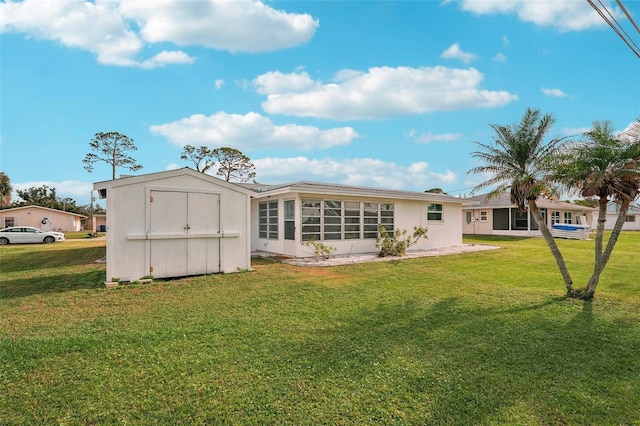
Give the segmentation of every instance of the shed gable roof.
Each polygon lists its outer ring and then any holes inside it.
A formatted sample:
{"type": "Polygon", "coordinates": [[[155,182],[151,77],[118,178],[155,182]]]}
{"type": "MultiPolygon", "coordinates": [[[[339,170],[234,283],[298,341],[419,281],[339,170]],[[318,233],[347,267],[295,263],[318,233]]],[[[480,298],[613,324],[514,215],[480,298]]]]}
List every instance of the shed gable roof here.
{"type": "Polygon", "coordinates": [[[100,198],[107,198],[108,189],[123,186],[140,184],[157,180],[187,175],[233,191],[241,193],[251,197],[255,195],[254,193],[238,183],[228,182],[210,175],[194,170],[188,167],[178,169],[135,176],[128,176],[113,180],[95,182],[93,188],[99,192],[100,198]]]}

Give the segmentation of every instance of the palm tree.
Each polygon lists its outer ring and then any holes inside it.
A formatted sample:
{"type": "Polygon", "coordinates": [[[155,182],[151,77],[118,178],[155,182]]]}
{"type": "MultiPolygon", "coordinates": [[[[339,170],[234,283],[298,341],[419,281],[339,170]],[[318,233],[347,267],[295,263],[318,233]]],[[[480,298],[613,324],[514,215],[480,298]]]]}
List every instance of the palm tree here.
{"type": "Polygon", "coordinates": [[[12,192],[13,192],[13,188],[11,184],[10,179],[5,172],[0,172],[0,207],[4,207],[8,206],[11,202],[12,192]]]}
{"type": "Polygon", "coordinates": [[[621,232],[629,206],[640,194],[640,119],[628,131],[616,136],[611,121],[593,122],[593,128],[584,134],[584,140],[569,145],[564,153],[556,158],[557,162],[554,179],[577,192],[584,197],[597,197],[599,201],[599,212],[596,230],[594,269],[585,289],[576,292],[577,297],[592,301],[601,275],[609,259],[621,232]],[[619,214],[606,246],[603,250],[604,229],[608,201],[615,201],[619,206],[619,214]]]}
{"type": "Polygon", "coordinates": [[[545,142],[547,134],[556,120],[549,114],[542,115],[538,109],[528,108],[519,123],[510,126],[495,124],[490,125],[495,132],[493,145],[476,142],[480,149],[471,155],[485,164],[472,168],[468,173],[483,173],[492,175],[492,177],[476,186],[472,192],[489,187],[495,188],[489,193],[488,198],[494,197],[508,190],[513,204],[523,211],[527,205],[555,259],[565,284],[568,296],[574,294],[573,283],[562,255],[545,221],[541,215],[536,202],[539,196],[556,192],[547,179],[552,158],[563,144],[563,139],[555,137],[545,142]]]}

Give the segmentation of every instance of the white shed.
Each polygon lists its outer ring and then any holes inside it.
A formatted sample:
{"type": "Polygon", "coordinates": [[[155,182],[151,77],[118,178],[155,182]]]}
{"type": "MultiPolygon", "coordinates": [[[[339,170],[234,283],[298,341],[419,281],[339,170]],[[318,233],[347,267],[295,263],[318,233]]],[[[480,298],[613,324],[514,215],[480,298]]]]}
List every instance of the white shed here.
{"type": "Polygon", "coordinates": [[[107,280],[117,278],[123,281],[133,281],[150,275],[156,278],[175,277],[223,272],[227,273],[249,269],[251,264],[250,211],[251,190],[187,168],[94,183],[94,188],[102,198],[107,198],[107,280]]]}

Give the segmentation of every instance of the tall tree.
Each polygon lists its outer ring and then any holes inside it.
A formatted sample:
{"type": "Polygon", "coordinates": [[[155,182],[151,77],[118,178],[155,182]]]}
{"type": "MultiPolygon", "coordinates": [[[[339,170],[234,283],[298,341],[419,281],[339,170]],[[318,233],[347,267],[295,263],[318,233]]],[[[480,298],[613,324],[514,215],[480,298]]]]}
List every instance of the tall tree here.
{"type": "Polygon", "coordinates": [[[13,187],[12,187],[10,179],[5,172],[0,172],[0,207],[8,207],[11,203],[11,199],[13,191],[13,187]]]}
{"type": "Polygon", "coordinates": [[[554,178],[568,188],[574,190],[584,197],[597,197],[599,210],[594,251],[594,268],[585,288],[575,292],[576,296],[586,300],[592,300],[602,273],[613,251],[623,226],[630,205],[640,194],[640,119],[637,124],[621,134],[616,136],[611,121],[594,122],[592,129],[584,134],[584,139],[570,144],[562,155],[558,156],[554,178]],[[619,214],[605,248],[604,245],[604,230],[608,202],[616,202],[619,206],[619,214]]]}
{"type": "Polygon", "coordinates": [[[554,257],[563,279],[568,295],[574,295],[573,282],[563,257],[545,221],[541,215],[536,202],[539,196],[556,192],[548,179],[550,162],[564,142],[562,138],[555,137],[547,140],[547,136],[556,120],[551,114],[543,114],[537,109],[528,108],[518,123],[511,125],[490,124],[494,134],[494,144],[477,143],[479,150],[471,154],[483,164],[470,170],[469,173],[484,173],[493,176],[473,188],[473,192],[487,188],[494,188],[487,197],[492,198],[508,190],[512,202],[522,210],[527,206],[550,249],[554,257]]]}
{"type": "Polygon", "coordinates": [[[249,158],[237,149],[227,147],[223,147],[212,150],[212,156],[217,159],[218,166],[217,175],[223,177],[228,183],[231,179],[240,182],[245,182],[255,178],[256,174],[254,165],[249,158]]]}
{"type": "Polygon", "coordinates": [[[215,161],[213,158],[213,150],[205,146],[201,146],[197,148],[191,145],[186,145],[183,147],[183,151],[181,155],[181,159],[189,161],[193,163],[197,171],[204,173],[206,173],[209,169],[215,165],[215,161]]]}
{"type": "Polygon", "coordinates": [[[83,161],[85,169],[89,172],[93,172],[93,166],[95,162],[104,162],[112,166],[112,179],[116,180],[116,168],[120,167],[128,169],[133,172],[142,168],[135,160],[126,153],[129,151],[137,151],[134,140],[123,134],[116,132],[100,132],[95,134],[90,143],[90,147],[94,152],[87,153],[83,161]]]}

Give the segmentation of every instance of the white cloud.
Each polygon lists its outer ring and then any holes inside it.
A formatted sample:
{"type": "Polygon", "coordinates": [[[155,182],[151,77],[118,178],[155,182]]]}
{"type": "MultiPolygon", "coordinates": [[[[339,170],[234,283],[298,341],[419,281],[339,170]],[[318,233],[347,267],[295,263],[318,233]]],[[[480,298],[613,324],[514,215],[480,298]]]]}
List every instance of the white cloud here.
{"type": "MultiPolygon", "coordinates": [[[[461,4],[462,9],[477,14],[516,14],[521,21],[529,22],[542,27],[552,27],[564,31],[577,31],[607,25],[587,1],[542,1],[520,0],[463,0],[461,4]]],[[[611,0],[603,0],[615,16],[620,17],[620,12],[618,8],[612,6],[611,0]]]]}
{"type": "Polygon", "coordinates": [[[563,97],[568,97],[570,96],[560,89],[556,88],[547,88],[541,87],[541,92],[547,96],[552,97],[562,98],[563,97]]]}
{"type": "Polygon", "coordinates": [[[454,133],[434,134],[430,132],[424,133],[416,136],[413,130],[410,135],[414,142],[427,144],[434,142],[448,142],[460,139],[463,135],[459,133],[454,133]]]}
{"type": "Polygon", "coordinates": [[[502,40],[502,44],[504,49],[505,48],[509,47],[510,43],[510,42],[509,38],[505,35],[503,35],[502,40]]]}
{"type": "Polygon", "coordinates": [[[359,158],[338,160],[329,158],[321,159],[310,159],[306,157],[296,157],[294,158],[266,158],[253,160],[257,173],[258,181],[264,183],[278,183],[303,180],[394,189],[403,189],[423,191],[431,187],[454,183],[458,177],[450,170],[440,173],[429,171],[429,164],[425,162],[418,162],[405,166],[370,158],[359,158]]]}
{"type": "Polygon", "coordinates": [[[225,83],[226,82],[222,79],[217,79],[214,83],[215,88],[218,90],[220,90],[225,83]]]}
{"type": "Polygon", "coordinates": [[[316,127],[292,124],[276,125],[268,118],[253,112],[242,115],[219,112],[209,116],[198,114],[170,123],[150,126],[150,132],[164,136],[177,146],[192,145],[197,146],[204,145],[212,147],[228,146],[244,151],[253,151],[265,149],[290,148],[309,150],[316,149],[323,149],[335,146],[346,145],[359,136],[352,127],[342,127],[323,130],[316,127]]]}
{"type": "Polygon", "coordinates": [[[417,68],[403,67],[381,67],[371,68],[366,72],[347,70],[340,71],[336,74],[338,78],[329,83],[314,82],[305,72],[288,74],[268,73],[258,77],[251,82],[258,92],[267,95],[267,100],[261,104],[267,113],[309,117],[329,118],[339,120],[384,118],[438,111],[500,107],[518,99],[517,95],[502,91],[481,90],[479,86],[485,76],[475,69],[457,69],[438,66],[417,68]]]}
{"type": "Polygon", "coordinates": [[[58,41],[64,46],[86,50],[96,55],[98,62],[107,65],[149,68],[180,63],[192,63],[194,59],[182,51],[163,51],[149,59],[138,58],[145,48],[156,43],[172,43],[180,46],[197,45],[234,52],[263,52],[292,47],[308,42],[313,36],[320,23],[307,14],[288,13],[274,9],[256,0],[208,0],[192,1],[170,0],[101,0],[89,1],[67,0],[44,1],[38,0],[25,0],[21,2],[10,1],[0,3],[0,32],[13,32],[40,39],[58,41]]]}
{"type": "Polygon", "coordinates": [[[442,53],[441,57],[447,59],[458,59],[466,64],[470,62],[476,58],[476,55],[471,53],[462,51],[458,43],[455,43],[448,48],[442,53]]]}
{"type": "Polygon", "coordinates": [[[502,53],[498,53],[491,59],[495,62],[506,63],[507,61],[507,56],[502,53]]]}

